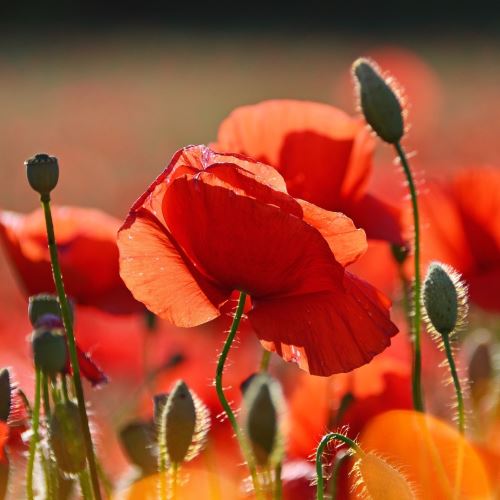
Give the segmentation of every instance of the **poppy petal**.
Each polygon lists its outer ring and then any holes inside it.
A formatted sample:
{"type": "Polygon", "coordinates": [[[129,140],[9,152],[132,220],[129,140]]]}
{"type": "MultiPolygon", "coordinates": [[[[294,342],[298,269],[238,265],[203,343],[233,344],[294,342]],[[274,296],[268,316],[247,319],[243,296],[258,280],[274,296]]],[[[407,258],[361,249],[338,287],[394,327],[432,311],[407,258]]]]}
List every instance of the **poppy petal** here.
{"type": "Polygon", "coordinates": [[[303,293],[331,288],[332,284],[342,279],[343,269],[335,260],[327,244],[318,231],[294,215],[278,208],[281,202],[282,193],[277,193],[276,204],[264,203],[251,197],[237,194],[232,187],[208,171],[191,178],[178,178],[171,184],[164,197],[163,215],[172,235],[192,262],[209,280],[219,283],[229,291],[244,290],[253,297],[303,293]]]}
{"type": "Polygon", "coordinates": [[[344,282],[345,289],[299,296],[283,297],[277,299],[254,301],[253,309],[247,314],[260,340],[273,343],[272,349],[286,360],[295,362],[303,369],[314,375],[327,376],[336,373],[347,372],[367,363],[390,344],[390,337],[397,333],[397,328],[389,319],[389,301],[379,292],[366,283],[347,273],[344,282]]]}
{"type": "Polygon", "coordinates": [[[371,165],[374,142],[361,122],[350,117],[340,110],[329,105],[305,101],[283,100],[270,100],[255,105],[239,107],[220,125],[217,143],[214,147],[220,151],[232,151],[244,154],[276,167],[285,178],[289,192],[294,196],[305,199],[328,209],[335,209],[341,197],[358,196],[365,190],[371,165]]]}
{"type": "Polygon", "coordinates": [[[363,255],[367,249],[367,243],[365,233],[362,229],[357,229],[351,219],[343,214],[338,212],[330,212],[302,200],[298,200],[303,210],[303,216],[304,220],[319,230],[322,235],[327,241],[337,261],[344,267],[356,261],[359,257],[363,255]]]}
{"type": "Polygon", "coordinates": [[[145,209],[141,209],[130,215],[118,235],[118,244],[120,251],[121,276],[136,298],[145,304],[147,308],[159,316],[178,326],[189,327],[204,323],[219,316],[218,305],[229,298],[229,293],[226,297],[188,264],[170,238],[168,232],[158,219],[145,209]]]}

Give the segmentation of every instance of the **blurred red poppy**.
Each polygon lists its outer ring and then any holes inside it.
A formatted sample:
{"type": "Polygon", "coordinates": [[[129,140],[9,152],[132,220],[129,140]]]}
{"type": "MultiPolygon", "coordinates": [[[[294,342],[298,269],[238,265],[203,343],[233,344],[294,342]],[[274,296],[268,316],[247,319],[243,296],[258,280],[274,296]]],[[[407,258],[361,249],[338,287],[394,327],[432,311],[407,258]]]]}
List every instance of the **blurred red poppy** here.
{"type": "MultiPolygon", "coordinates": [[[[61,207],[53,206],[53,217],[61,266],[67,293],[76,303],[97,307],[112,313],[127,313],[140,310],[142,306],[135,301],[119,276],[118,251],[116,244],[116,235],[119,225],[118,220],[97,210],[72,207],[61,207]]],[[[0,213],[0,238],[18,274],[28,296],[54,290],[43,212],[39,209],[28,215],[4,211],[0,213]]]]}
{"type": "Polygon", "coordinates": [[[304,101],[284,100],[272,100],[253,105],[237,108],[222,122],[214,148],[218,151],[240,153],[273,166],[283,175],[288,191],[292,196],[306,200],[327,210],[342,212],[353,219],[354,223],[365,230],[369,239],[381,239],[397,244],[403,244],[398,209],[367,192],[368,184],[372,168],[372,159],[375,142],[362,121],[352,118],[337,108],[324,104],[304,101]]]}
{"type": "Polygon", "coordinates": [[[390,337],[397,333],[397,327],[389,320],[389,300],[370,285],[345,271],[344,266],[356,260],[366,249],[365,235],[343,214],[330,212],[287,195],[284,179],[271,167],[236,155],[218,154],[203,146],[193,146],[178,151],[167,168],[135,203],[119,233],[121,275],[135,297],[156,314],[179,326],[189,327],[204,323],[220,315],[220,309],[235,289],[247,292],[252,300],[252,307],[246,316],[265,347],[313,374],[324,375],[348,371],[366,363],[390,344],[390,337]]]}
{"type": "Polygon", "coordinates": [[[423,244],[423,257],[425,261],[440,260],[453,266],[462,274],[469,287],[470,301],[487,310],[500,312],[500,169],[491,167],[471,168],[458,172],[449,183],[432,184],[427,195],[422,198],[423,244]]]}

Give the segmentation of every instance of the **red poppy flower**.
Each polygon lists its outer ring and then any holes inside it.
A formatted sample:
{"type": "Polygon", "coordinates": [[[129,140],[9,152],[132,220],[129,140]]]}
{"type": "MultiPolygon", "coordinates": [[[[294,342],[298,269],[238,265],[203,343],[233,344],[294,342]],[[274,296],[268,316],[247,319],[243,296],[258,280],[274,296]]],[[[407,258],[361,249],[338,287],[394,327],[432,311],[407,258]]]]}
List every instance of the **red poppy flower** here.
{"type": "Polygon", "coordinates": [[[484,167],[464,170],[455,175],[448,184],[431,184],[428,195],[422,198],[423,244],[423,257],[425,261],[439,260],[450,264],[460,272],[468,284],[471,301],[487,310],[500,312],[500,169],[484,167]]]}
{"type": "Polygon", "coordinates": [[[355,260],[367,248],[364,233],[356,228],[350,219],[341,214],[330,212],[288,195],[282,177],[271,167],[236,155],[218,154],[203,146],[193,146],[178,151],[167,168],[135,203],[119,233],[121,275],[135,297],[156,314],[179,326],[189,327],[204,323],[220,315],[220,309],[234,290],[243,290],[251,296],[253,306],[246,316],[266,349],[275,351],[287,361],[294,361],[310,373],[322,375],[347,371],[364,364],[386,347],[397,330],[389,318],[389,301],[377,290],[344,270],[344,266],[355,260]]]}
{"type": "MultiPolygon", "coordinates": [[[[139,310],[141,305],[135,301],[119,276],[118,251],[116,244],[116,232],[119,226],[118,220],[97,210],[72,207],[53,207],[53,217],[62,271],[68,295],[79,304],[90,305],[115,313],[126,313],[139,310]]],[[[26,291],[28,296],[46,292],[53,292],[55,288],[52,276],[43,212],[39,209],[28,215],[11,212],[0,212],[0,237],[26,291]]]]}
{"type": "Polygon", "coordinates": [[[214,148],[218,151],[241,153],[273,166],[283,175],[288,191],[292,196],[306,200],[327,210],[341,212],[351,217],[356,225],[365,229],[368,238],[385,240],[398,244],[403,244],[398,209],[367,192],[368,182],[372,167],[372,159],[375,142],[363,122],[350,117],[338,109],[328,105],[304,101],[282,100],[271,100],[254,105],[237,108],[224,120],[219,129],[217,142],[214,148]]]}

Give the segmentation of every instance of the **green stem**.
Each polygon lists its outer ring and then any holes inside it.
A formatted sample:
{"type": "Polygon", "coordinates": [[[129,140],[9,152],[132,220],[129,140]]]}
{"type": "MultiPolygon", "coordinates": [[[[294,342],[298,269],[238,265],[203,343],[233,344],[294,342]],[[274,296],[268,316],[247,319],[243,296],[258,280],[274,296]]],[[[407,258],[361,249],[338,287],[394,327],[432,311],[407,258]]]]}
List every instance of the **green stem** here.
{"type": "Polygon", "coordinates": [[[33,477],[34,467],[38,437],[41,396],[41,371],[36,368],[35,389],[35,396],[32,417],[32,435],[30,440],[29,455],[27,467],[27,481],[26,485],[27,491],[27,496],[28,500],[34,500],[33,485],[33,477]]]}
{"type": "Polygon", "coordinates": [[[333,468],[331,476],[329,483],[330,500],[336,500],[338,487],[338,479],[341,467],[344,463],[350,457],[350,453],[348,452],[339,451],[336,456],[334,461],[333,468]]]}
{"type": "Polygon", "coordinates": [[[394,145],[400,159],[403,170],[407,180],[411,199],[413,213],[414,235],[414,274],[413,297],[413,316],[412,329],[413,351],[412,387],[413,393],[413,402],[415,410],[422,412],[424,411],[424,406],[422,393],[421,374],[421,291],[420,262],[420,228],[418,202],[417,193],[410,167],[403,148],[398,141],[394,145]]]}
{"type": "Polygon", "coordinates": [[[349,446],[351,450],[363,457],[364,453],[358,445],[354,441],[340,433],[333,432],[324,436],[321,440],[316,453],[316,462],[317,484],[317,491],[316,496],[317,500],[324,500],[324,488],[323,469],[322,458],[324,450],[331,440],[338,440],[349,446]]]}
{"type": "Polygon", "coordinates": [[[68,347],[73,374],[73,381],[82,425],[83,435],[93,493],[96,500],[101,500],[101,494],[99,486],[98,476],[94,451],[86,409],[78,359],[69,303],[65,291],[59,262],[53,223],[50,205],[50,195],[41,195],[41,201],[44,212],[47,232],[48,244],[52,267],[54,281],[57,292],[61,310],[63,322],[67,335],[68,347]]]}
{"type": "Polygon", "coordinates": [[[282,476],[281,478],[282,470],[282,463],[280,462],[276,465],[275,469],[274,488],[274,500],[281,500],[282,498],[282,476]]]}
{"type": "Polygon", "coordinates": [[[42,373],[42,378],[43,400],[43,405],[45,417],[47,420],[50,418],[51,412],[50,406],[49,389],[49,381],[47,375],[46,375],[42,373]]]}
{"type": "Polygon", "coordinates": [[[444,334],[442,337],[445,350],[456,394],[457,401],[458,423],[458,429],[460,434],[464,434],[465,430],[465,425],[464,402],[459,377],[456,368],[450,343],[450,339],[448,334],[444,334]]]}
{"type": "Polygon", "coordinates": [[[259,371],[263,373],[267,372],[269,368],[270,360],[271,356],[271,352],[266,350],[263,350],[259,371]]]}
{"type": "Polygon", "coordinates": [[[62,374],[61,375],[61,381],[62,391],[63,397],[65,402],[68,402],[70,398],[69,397],[68,387],[67,384],[66,375],[62,374]]]}
{"type": "Polygon", "coordinates": [[[79,475],[80,487],[82,495],[83,500],[90,500],[93,498],[92,495],[92,488],[91,484],[89,480],[89,476],[87,471],[85,468],[79,475]]]}
{"type": "Polygon", "coordinates": [[[240,446],[243,456],[247,463],[251,476],[256,496],[260,498],[260,489],[255,462],[246,438],[240,428],[233,411],[224,394],[222,379],[224,370],[225,363],[227,359],[230,348],[234,340],[243,313],[246,297],[246,293],[240,292],[238,303],[233,321],[227,338],[225,342],[217,364],[215,380],[216,390],[219,400],[229,420],[240,446]]]}

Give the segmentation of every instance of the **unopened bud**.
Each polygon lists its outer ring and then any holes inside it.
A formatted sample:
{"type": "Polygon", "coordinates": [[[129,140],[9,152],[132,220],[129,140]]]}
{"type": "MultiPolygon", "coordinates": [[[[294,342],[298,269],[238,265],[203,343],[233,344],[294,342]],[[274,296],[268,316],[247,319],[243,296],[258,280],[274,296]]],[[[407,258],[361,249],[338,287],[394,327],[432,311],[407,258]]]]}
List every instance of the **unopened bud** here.
{"type": "Polygon", "coordinates": [[[165,459],[172,463],[180,463],[190,460],[200,452],[204,444],[209,425],[208,411],[204,405],[182,380],[179,380],[169,394],[166,402],[163,406],[162,414],[159,424],[159,434],[158,439],[160,452],[165,459]]]}
{"type": "Polygon", "coordinates": [[[282,402],[281,391],[278,383],[266,375],[259,374],[252,379],[245,393],[244,397],[245,409],[243,421],[243,426],[252,446],[253,452],[257,462],[260,465],[267,465],[279,449],[279,419],[281,411],[282,402]]]}
{"type": "Polygon", "coordinates": [[[359,104],[366,120],[377,135],[386,142],[393,144],[398,143],[404,134],[403,110],[399,99],[390,84],[381,76],[375,63],[363,58],[355,61],[353,65],[353,72],[358,82],[357,88],[359,96],[359,104]]]}
{"type": "Polygon", "coordinates": [[[29,183],[33,190],[42,195],[49,195],[51,191],[55,188],[58,182],[59,174],[59,169],[57,157],[52,157],[44,153],[40,153],[25,161],[27,176],[29,183]]]}
{"type": "MultiPolygon", "coordinates": [[[[62,325],[62,314],[60,304],[57,296],[50,294],[39,294],[29,297],[28,312],[30,321],[33,327],[37,328],[40,327],[47,327],[48,324],[54,324],[53,317],[58,318],[61,325],[62,325]]],[[[74,320],[74,310],[73,305],[70,301],[70,316],[72,323],[74,320]]]]}
{"type": "Polygon", "coordinates": [[[156,445],[155,432],[155,427],[153,422],[134,421],[130,423],[120,430],[120,440],[126,454],[131,462],[141,469],[143,475],[148,475],[156,473],[158,460],[154,450],[156,445]]]}
{"type": "Polygon", "coordinates": [[[467,293],[465,285],[461,282],[460,277],[452,268],[437,262],[433,262],[429,267],[427,275],[424,282],[423,299],[425,310],[425,317],[430,327],[442,335],[450,335],[465,318],[467,311],[467,293]]]}
{"type": "Polygon", "coordinates": [[[11,402],[12,390],[9,370],[5,368],[0,371],[0,421],[7,422],[10,414],[11,408],[11,402]]]}
{"type": "Polygon", "coordinates": [[[49,424],[49,434],[50,444],[58,463],[60,469],[67,473],[78,473],[84,470],[86,463],[86,457],[85,448],[83,440],[83,431],[78,406],[74,403],[70,401],[63,403],[57,403],[51,416],[49,424]]]}
{"type": "Polygon", "coordinates": [[[32,335],[32,344],[35,366],[45,374],[52,377],[63,371],[66,366],[68,356],[66,339],[62,331],[58,329],[50,329],[40,328],[35,330],[32,335]]]}
{"type": "Polygon", "coordinates": [[[468,370],[468,378],[470,382],[471,396],[474,403],[476,403],[489,394],[494,376],[494,371],[491,341],[490,335],[480,335],[482,332],[478,335],[473,334],[468,337],[469,342],[473,340],[475,344],[469,353],[468,370]],[[478,338],[476,338],[482,336],[484,339],[478,338]]]}

